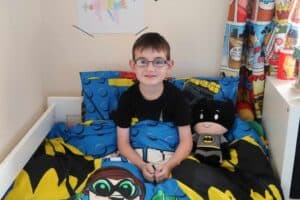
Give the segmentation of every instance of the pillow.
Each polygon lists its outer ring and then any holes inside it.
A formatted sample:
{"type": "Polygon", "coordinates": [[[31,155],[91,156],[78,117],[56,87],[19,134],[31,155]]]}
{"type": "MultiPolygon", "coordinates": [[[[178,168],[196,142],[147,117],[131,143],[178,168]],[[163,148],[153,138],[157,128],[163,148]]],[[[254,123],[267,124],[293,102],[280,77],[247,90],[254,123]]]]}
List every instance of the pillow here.
{"type": "MultiPolygon", "coordinates": [[[[121,94],[136,81],[135,74],[131,72],[117,71],[95,71],[93,72],[80,72],[80,78],[81,78],[83,102],[82,109],[82,120],[84,121],[89,120],[110,119],[110,112],[116,109],[118,104],[118,100],[121,94]]],[[[237,90],[239,79],[238,77],[223,77],[215,78],[211,77],[209,78],[205,77],[187,78],[171,78],[167,79],[176,86],[184,91],[189,101],[192,101],[199,98],[212,98],[218,100],[225,100],[229,99],[236,103],[237,90]]]]}
{"type": "Polygon", "coordinates": [[[214,77],[216,78],[210,77],[211,78],[205,77],[198,77],[194,78],[180,78],[182,79],[174,78],[169,80],[179,88],[183,90],[185,96],[191,105],[197,101],[203,98],[223,101],[230,100],[235,104],[237,97],[237,90],[239,81],[239,77],[214,77]]]}
{"type": "Polygon", "coordinates": [[[233,140],[238,140],[246,136],[250,136],[251,137],[256,141],[266,154],[267,156],[268,154],[268,149],[267,147],[262,140],[262,139],[257,131],[252,128],[247,121],[242,120],[240,117],[236,117],[235,121],[232,128],[225,134],[226,139],[230,142],[235,141],[233,140]]]}
{"type": "Polygon", "coordinates": [[[120,96],[128,87],[132,85],[136,79],[135,74],[131,72],[119,71],[96,71],[92,72],[80,72],[80,76],[81,80],[83,101],[82,108],[82,121],[91,120],[100,120],[98,119],[106,120],[110,118],[109,113],[117,108],[118,100],[120,96]]]}

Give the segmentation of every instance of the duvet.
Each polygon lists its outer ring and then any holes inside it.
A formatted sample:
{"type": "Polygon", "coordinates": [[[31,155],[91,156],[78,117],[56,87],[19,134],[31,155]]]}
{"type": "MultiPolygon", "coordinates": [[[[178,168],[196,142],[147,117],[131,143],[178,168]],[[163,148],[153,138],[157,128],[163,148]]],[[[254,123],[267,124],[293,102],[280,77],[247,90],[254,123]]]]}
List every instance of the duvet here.
{"type": "MultiPolygon", "coordinates": [[[[115,126],[112,121],[102,120],[68,127],[63,123],[55,124],[47,137],[19,175],[5,197],[5,200],[39,199],[43,200],[74,199],[79,200],[110,199],[114,200],[123,199],[170,200],[191,199],[195,200],[210,199],[240,199],[244,200],[251,199],[283,199],[280,185],[272,170],[266,148],[255,134],[247,129],[236,129],[228,135],[230,153],[229,159],[225,160],[218,166],[214,166],[200,162],[191,155],[173,170],[170,178],[161,183],[149,183],[143,177],[140,171],[123,157],[117,153],[115,126]]],[[[166,159],[166,156],[175,151],[178,141],[176,133],[176,127],[170,123],[150,121],[142,121],[132,127],[130,139],[133,147],[138,150],[145,160],[153,159],[160,160],[166,159]]]]}

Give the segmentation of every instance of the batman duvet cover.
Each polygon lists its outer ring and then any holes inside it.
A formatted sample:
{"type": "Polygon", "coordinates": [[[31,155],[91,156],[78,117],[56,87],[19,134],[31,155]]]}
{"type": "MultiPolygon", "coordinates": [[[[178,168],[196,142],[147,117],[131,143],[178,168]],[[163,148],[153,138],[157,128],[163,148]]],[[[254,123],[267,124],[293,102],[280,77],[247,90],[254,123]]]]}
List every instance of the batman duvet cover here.
{"type": "MultiPolygon", "coordinates": [[[[242,134],[229,143],[229,157],[218,166],[203,163],[191,156],[174,168],[170,178],[159,184],[147,182],[138,169],[124,158],[116,154],[116,144],[115,129],[113,124],[104,121],[79,125],[69,128],[60,123],[55,125],[47,138],[39,148],[16,179],[4,200],[21,200],[25,199],[44,200],[57,200],[66,199],[89,200],[97,199],[126,200],[142,199],[151,200],[177,200],[191,199],[195,200],[210,199],[214,200],[253,199],[283,199],[279,181],[275,177],[265,150],[254,136],[247,134],[242,134]]],[[[168,123],[149,121],[137,123],[131,130],[131,144],[144,159],[154,162],[160,162],[172,155],[178,143],[178,138],[175,125],[168,123]]]]}

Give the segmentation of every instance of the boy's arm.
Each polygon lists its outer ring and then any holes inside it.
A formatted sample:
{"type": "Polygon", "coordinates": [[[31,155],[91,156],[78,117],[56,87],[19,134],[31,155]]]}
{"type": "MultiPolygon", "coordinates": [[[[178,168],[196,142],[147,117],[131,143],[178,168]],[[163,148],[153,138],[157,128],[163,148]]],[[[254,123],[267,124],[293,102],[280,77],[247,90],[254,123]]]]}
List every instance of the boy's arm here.
{"type": "Polygon", "coordinates": [[[167,163],[157,166],[155,174],[155,181],[160,182],[168,178],[170,173],[175,166],[179,165],[181,161],[185,159],[190,153],[192,148],[192,137],[190,128],[189,124],[185,126],[180,126],[178,127],[179,133],[179,144],[174,154],[167,163]]]}
{"type": "Polygon", "coordinates": [[[129,128],[125,128],[117,127],[117,138],[118,148],[121,154],[124,156],[131,162],[139,168],[142,169],[143,165],[145,165],[146,164],[138,154],[131,146],[129,136],[129,128]]]}
{"type": "Polygon", "coordinates": [[[179,137],[179,144],[174,154],[167,163],[171,170],[176,166],[180,164],[181,161],[188,157],[192,149],[193,144],[192,141],[192,137],[190,125],[185,125],[187,126],[180,126],[178,127],[179,137]]]}

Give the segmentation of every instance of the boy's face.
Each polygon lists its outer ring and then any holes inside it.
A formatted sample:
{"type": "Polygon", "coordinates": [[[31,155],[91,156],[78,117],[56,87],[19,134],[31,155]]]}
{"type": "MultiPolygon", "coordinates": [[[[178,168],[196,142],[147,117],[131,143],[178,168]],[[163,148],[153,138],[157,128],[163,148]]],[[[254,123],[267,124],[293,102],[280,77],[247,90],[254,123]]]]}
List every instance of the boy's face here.
{"type": "Polygon", "coordinates": [[[148,86],[152,85],[153,86],[157,85],[162,84],[163,80],[167,77],[174,63],[172,60],[167,60],[166,56],[166,52],[153,50],[152,48],[147,48],[142,51],[139,49],[135,50],[135,60],[130,60],[129,64],[131,68],[136,75],[136,76],[140,83],[148,86]],[[146,65],[142,66],[141,67],[140,63],[146,63],[146,65]],[[147,61],[150,61],[148,64],[147,65],[147,61]],[[155,63],[151,62],[151,61],[155,61],[155,63]],[[163,62],[166,61],[165,63],[163,62]]]}

